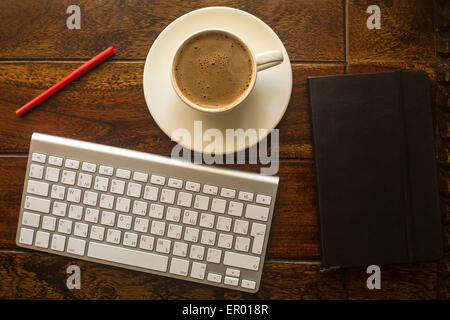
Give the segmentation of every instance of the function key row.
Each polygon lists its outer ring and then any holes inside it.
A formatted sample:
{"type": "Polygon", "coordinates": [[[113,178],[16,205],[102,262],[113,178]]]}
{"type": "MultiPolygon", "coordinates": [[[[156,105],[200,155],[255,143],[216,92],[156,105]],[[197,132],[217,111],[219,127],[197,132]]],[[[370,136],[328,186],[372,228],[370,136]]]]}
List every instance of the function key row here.
{"type": "MultiPolygon", "coordinates": [[[[131,179],[131,177],[136,181],[147,183],[149,176],[147,173],[134,171],[132,176],[131,170],[120,168],[116,168],[116,177],[124,179],[131,179]]],[[[212,185],[204,184],[201,191],[205,194],[217,196],[219,192],[219,187],[212,185]]],[[[30,175],[31,177],[41,179],[44,168],[38,165],[32,164],[30,175]]],[[[239,191],[238,196],[238,200],[249,202],[254,202],[254,193],[243,191],[239,191]]],[[[236,196],[236,190],[225,188],[220,188],[220,196],[225,198],[234,199],[236,196]]],[[[182,189],[183,185],[183,180],[169,177],[167,186],[177,189],[182,189]]],[[[164,186],[167,178],[159,175],[151,175],[150,179],[150,183],[157,185],[164,186]]],[[[97,169],[97,165],[89,162],[83,162],[81,166],[81,170],[92,173],[95,173],[97,169]]],[[[200,192],[201,187],[200,183],[188,181],[185,184],[185,189],[194,192],[200,192]]],[[[110,176],[113,176],[114,168],[109,166],[100,165],[98,170],[99,174],[110,176]]],[[[256,199],[256,203],[266,205],[270,205],[271,201],[271,197],[266,195],[257,194],[256,199]]],[[[80,161],[71,159],[65,159],[65,167],[78,170],[80,166],[80,161]]],[[[32,154],[32,161],[45,164],[47,155],[36,152],[32,154]]],[[[48,163],[57,166],[62,166],[63,162],[63,158],[54,156],[49,156],[48,163]]],[[[59,169],[50,167],[46,170],[55,171],[54,174],[59,174],[59,169]]]]}

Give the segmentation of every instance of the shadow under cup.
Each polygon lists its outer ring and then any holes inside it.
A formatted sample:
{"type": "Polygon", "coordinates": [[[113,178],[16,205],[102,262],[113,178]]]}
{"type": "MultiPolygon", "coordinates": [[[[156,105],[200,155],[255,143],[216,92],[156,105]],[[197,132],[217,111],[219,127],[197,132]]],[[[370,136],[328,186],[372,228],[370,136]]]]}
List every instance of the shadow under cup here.
{"type": "Polygon", "coordinates": [[[221,112],[232,109],[245,99],[253,88],[256,78],[256,67],[253,54],[246,44],[237,36],[225,30],[213,29],[201,31],[190,36],[180,44],[175,54],[172,64],[171,76],[173,86],[179,97],[188,105],[194,109],[211,113],[221,112]]]}

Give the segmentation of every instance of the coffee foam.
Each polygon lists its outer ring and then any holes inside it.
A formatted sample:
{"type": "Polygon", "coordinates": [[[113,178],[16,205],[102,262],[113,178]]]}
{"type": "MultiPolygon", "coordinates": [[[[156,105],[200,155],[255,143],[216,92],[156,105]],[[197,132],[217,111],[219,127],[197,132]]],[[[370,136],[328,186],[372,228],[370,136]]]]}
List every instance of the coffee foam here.
{"type": "Polygon", "coordinates": [[[174,75],[179,89],[184,96],[195,104],[209,108],[223,108],[228,106],[239,100],[246,93],[253,79],[254,75],[253,64],[250,53],[246,47],[237,39],[226,34],[216,31],[212,31],[200,35],[189,40],[185,44],[180,50],[174,62],[174,75]]]}

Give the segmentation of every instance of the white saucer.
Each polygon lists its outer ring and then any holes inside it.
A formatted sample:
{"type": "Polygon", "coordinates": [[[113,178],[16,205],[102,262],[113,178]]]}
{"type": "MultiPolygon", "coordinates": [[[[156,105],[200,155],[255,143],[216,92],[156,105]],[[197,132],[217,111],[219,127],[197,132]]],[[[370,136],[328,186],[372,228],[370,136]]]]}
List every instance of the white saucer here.
{"type": "MultiPolygon", "coordinates": [[[[178,143],[197,152],[202,152],[206,146],[211,150],[211,142],[205,142],[201,145],[194,145],[194,121],[201,120],[203,133],[210,128],[216,128],[220,130],[224,138],[222,153],[232,153],[245,149],[234,146],[227,146],[225,142],[225,129],[241,129],[245,131],[250,128],[255,129],[257,133],[259,129],[267,129],[268,134],[274,129],[284,115],[290,99],[292,88],[292,71],[288,55],[284,46],[273,30],[260,19],[246,12],[237,9],[225,7],[209,7],[190,12],[176,19],[162,31],[153,44],[148,54],[144,68],[143,83],[145,98],[149,111],[160,128],[170,137],[173,131],[182,127],[189,131],[192,139],[191,144],[173,139],[178,143]],[[171,60],[179,43],[190,34],[204,28],[220,28],[228,30],[237,34],[248,44],[255,54],[270,50],[279,50],[284,56],[284,63],[258,73],[255,87],[246,100],[232,110],[218,114],[207,114],[193,109],[188,106],[178,97],[171,84],[170,74],[171,60]]],[[[246,142],[245,148],[256,144],[266,136],[260,135],[246,142]]]]}

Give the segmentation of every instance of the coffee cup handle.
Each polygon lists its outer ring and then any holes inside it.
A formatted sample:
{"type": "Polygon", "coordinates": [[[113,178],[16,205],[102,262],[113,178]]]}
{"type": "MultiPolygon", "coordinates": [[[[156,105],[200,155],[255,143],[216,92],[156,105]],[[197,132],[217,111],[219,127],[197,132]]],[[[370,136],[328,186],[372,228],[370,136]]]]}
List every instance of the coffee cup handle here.
{"type": "Polygon", "coordinates": [[[274,51],[268,51],[260,53],[255,55],[255,59],[257,67],[257,71],[261,71],[277,65],[283,62],[284,58],[283,59],[283,55],[280,51],[276,50],[272,50],[274,51]]]}

